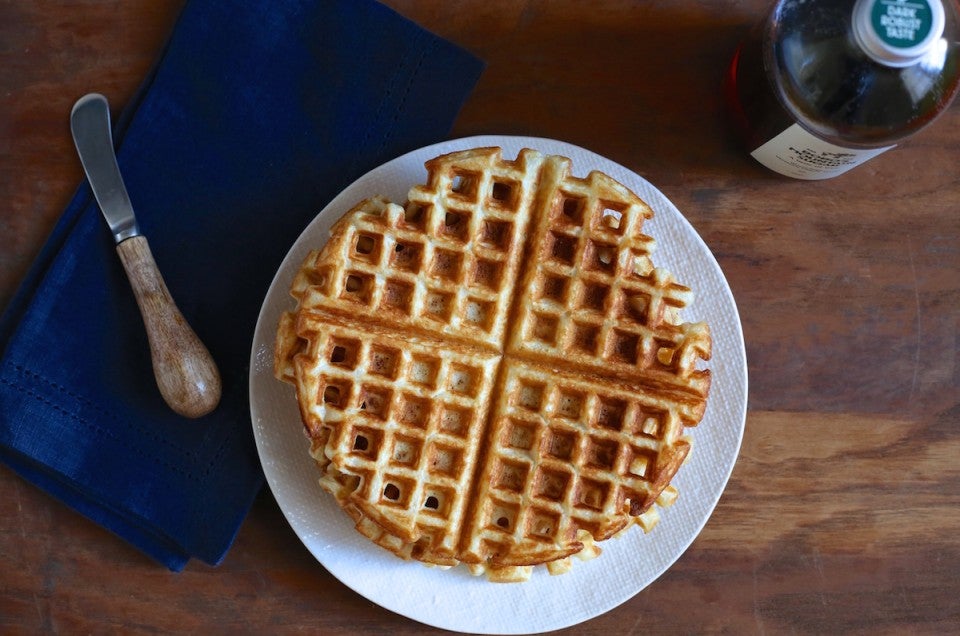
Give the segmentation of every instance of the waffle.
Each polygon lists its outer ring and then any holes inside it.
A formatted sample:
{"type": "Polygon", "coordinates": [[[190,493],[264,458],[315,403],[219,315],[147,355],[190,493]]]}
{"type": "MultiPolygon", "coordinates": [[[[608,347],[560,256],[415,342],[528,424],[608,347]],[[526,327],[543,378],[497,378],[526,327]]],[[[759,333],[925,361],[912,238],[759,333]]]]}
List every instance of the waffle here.
{"type": "Polygon", "coordinates": [[[659,518],[655,505],[668,506],[678,494],[669,484],[691,448],[684,429],[698,424],[705,411],[711,373],[698,366],[712,354],[709,329],[705,323],[682,323],[679,312],[692,301],[692,292],[650,261],[655,242],[641,230],[653,210],[631,191],[600,171],[575,178],[568,159],[525,149],[513,160],[503,159],[500,148],[482,148],[444,155],[427,162],[428,182],[412,188],[403,207],[378,196],[361,202],[334,225],[327,245],[308,254],[291,287],[297,310],[284,314],[278,327],[274,366],[277,377],[296,386],[300,412],[322,483],[366,537],[398,555],[441,566],[464,565],[497,581],[524,580],[535,565],[546,564],[553,574],[569,570],[571,556],[590,557],[599,552],[595,544],[637,525],[649,532],[659,518]]]}

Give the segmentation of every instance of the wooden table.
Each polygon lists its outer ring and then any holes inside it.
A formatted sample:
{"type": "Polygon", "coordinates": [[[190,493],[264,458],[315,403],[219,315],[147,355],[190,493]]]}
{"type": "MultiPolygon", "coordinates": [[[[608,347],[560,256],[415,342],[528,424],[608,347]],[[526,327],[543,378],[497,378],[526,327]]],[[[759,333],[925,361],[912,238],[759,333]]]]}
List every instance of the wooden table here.
{"type": "MultiPolygon", "coordinates": [[[[693,545],[663,577],[620,607],[568,632],[602,634],[657,632],[955,632],[960,630],[960,251],[960,106],[903,146],[837,179],[816,183],[788,180],[761,169],[736,145],[725,120],[719,84],[735,44],[767,3],[761,0],[722,3],[688,0],[669,3],[483,0],[389,0],[386,4],[487,60],[487,69],[450,135],[501,133],[554,137],[590,148],[645,176],[677,204],[717,256],[737,298],[746,338],[751,388],[745,437],[738,463],[717,509],[693,545]]],[[[336,581],[304,549],[265,488],[223,564],[215,569],[195,562],[175,575],[0,467],[0,632],[215,632],[424,633],[432,630],[378,607],[336,581]]],[[[0,303],[5,306],[81,177],[66,122],[74,98],[96,88],[118,106],[127,101],[162,47],[182,1],[132,0],[117,3],[8,0],[0,4],[0,303]]]]}

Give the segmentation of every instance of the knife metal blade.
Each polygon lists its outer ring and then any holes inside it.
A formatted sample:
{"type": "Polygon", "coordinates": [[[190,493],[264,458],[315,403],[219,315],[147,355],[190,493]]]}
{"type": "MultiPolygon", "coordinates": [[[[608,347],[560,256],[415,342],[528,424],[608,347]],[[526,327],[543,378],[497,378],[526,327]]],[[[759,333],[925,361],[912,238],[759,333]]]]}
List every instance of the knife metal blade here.
{"type": "Polygon", "coordinates": [[[122,179],[114,152],[108,102],[103,95],[91,93],[78,100],[72,109],[70,119],[73,139],[89,183],[105,219],[117,243],[140,234],[132,205],[122,179]]]}

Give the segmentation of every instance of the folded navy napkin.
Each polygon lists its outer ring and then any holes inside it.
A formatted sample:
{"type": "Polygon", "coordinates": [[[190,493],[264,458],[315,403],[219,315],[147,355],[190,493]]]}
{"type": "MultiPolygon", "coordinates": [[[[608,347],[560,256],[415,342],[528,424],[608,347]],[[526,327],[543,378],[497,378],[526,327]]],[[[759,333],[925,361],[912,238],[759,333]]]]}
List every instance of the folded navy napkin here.
{"type": "Polygon", "coordinates": [[[372,0],[251,0],[241,3],[189,0],[156,67],[115,127],[118,160],[141,227],[177,304],[216,359],[223,379],[223,400],[213,413],[197,420],[181,419],[164,404],[153,379],[144,327],[112,240],[88,187],[82,184],[0,322],[0,458],[21,475],[176,571],[193,556],[213,565],[222,560],[263,481],[252,433],[247,392],[250,348],[261,302],[285,253],[308,222],[340,190],[372,167],[412,149],[443,139],[483,67],[477,59],[372,0]]]}

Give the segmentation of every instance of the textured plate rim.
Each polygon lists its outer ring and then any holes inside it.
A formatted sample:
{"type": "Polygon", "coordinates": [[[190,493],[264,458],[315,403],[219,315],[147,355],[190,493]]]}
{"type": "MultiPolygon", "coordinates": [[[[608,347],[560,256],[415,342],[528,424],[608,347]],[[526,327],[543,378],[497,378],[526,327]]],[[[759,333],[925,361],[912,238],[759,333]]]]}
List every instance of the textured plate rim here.
{"type": "MultiPolygon", "coordinates": [[[[375,168],[346,188],[317,214],[290,249],[269,287],[259,314],[252,344],[249,385],[251,415],[258,454],[269,486],[288,523],[313,556],[341,582],[374,603],[413,620],[439,628],[470,633],[534,633],[566,628],[602,614],[630,599],[659,577],[682,555],[703,529],[725,488],[739,453],[745,424],[747,400],[747,368],[742,329],[732,292],[715,258],[694,228],[662,193],[643,178],[615,162],[573,144],[546,138],[487,135],[449,140],[414,150],[375,168]],[[704,274],[718,288],[710,305],[725,306],[722,323],[732,346],[724,358],[730,386],[719,384],[716,370],[707,413],[694,434],[695,443],[710,416],[717,392],[726,389],[721,425],[725,450],[709,468],[716,472],[703,493],[696,483],[690,492],[679,485],[690,466],[682,468],[675,481],[682,491],[678,503],[664,512],[660,526],[649,535],[631,535],[601,543],[605,552],[621,552],[637,542],[659,553],[652,567],[630,563],[621,585],[605,596],[582,594],[589,575],[581,573],[601,562],[608,566],[613,562],[607,554],[591,562],[575,562],[572,572],[553,578],[538,570],[529,582],[518,585],[497,585],[477,578],[436,570],[415,562],[404,562],[359,536],[345,519],[332,521],[336,528],[314,526],[326,511],[340,512],[316,485],[317,502],[297,500],[296,484],[284,471],[292,465],[314,471],[298,415],[292,423],[303,442],[303,451],[292,457],[276,457],[273,435],[291,437],[291,431],[276,432],[270,425],[276,413],[271,401],[279,390],[293,390],[278,383],[272,377],[273,320],[280,304],[292,309],[286,290],[291,269],[298,266],[307,248],[320,246],[317,234],[366,196],[390,193],[371,190],[375,181],[389,180],[393,169],[414,170],[426,175],[422,161],[445,152],[479,146],[502,146],[505,158],[511,158],[525,146],[549,154],[574,156],[573,171],[578,177],[593,169],[603,170],[638,193],[657,213],[644,230],[666,217],[670,224],[667,230],[692,243],[698,261],[708,267],[704,274]],[[418,599],[431,598],[431,604],[392,598],[395,589],[373,584],[362,571],[375,571],[387,580],[391,573],[402,575],[430,589],[418,589],[418,599]],[[450,588],[457,588],[457,601],[482,603],[481,611],[460,611],[450,615],[450,603],[444,601],[450,588]],[[677,524],[684,536],[672,536],[663,556],[656,549],[657,532],[677,524]],[[684,491],[697,513],[691,518],[682,518],[684,491]],[[544,612],[544,599],[557,610],[544,612]],[[572,598],[556,598],[558,591],[572,598]],[[504,624],[504,615],[515,620],[504,624]]],[[[654,253],[654,263],[676,273],[679,281],[690,284],[681,274],[688,252],[662,262],[654,253]]],[[[697,302],[685,312],[685,319],[700,319],[694,312],[703,295],[698,289],[697,302]]],[[[402,184],[403,193],[394,192],[392,198],[401,202],[407,188],[423,179],[402,184]]],[[[705,452],[696,443],[690,464],[701,460],[705,452]]],[[[662,238],[655,229],[649,231],[660,245],[662,238]]],[[[714,369],[718,362],[717,350],[709,366],[714,369]]],[[[616,578],[620,570],[602,576],[616,578]]]]}

